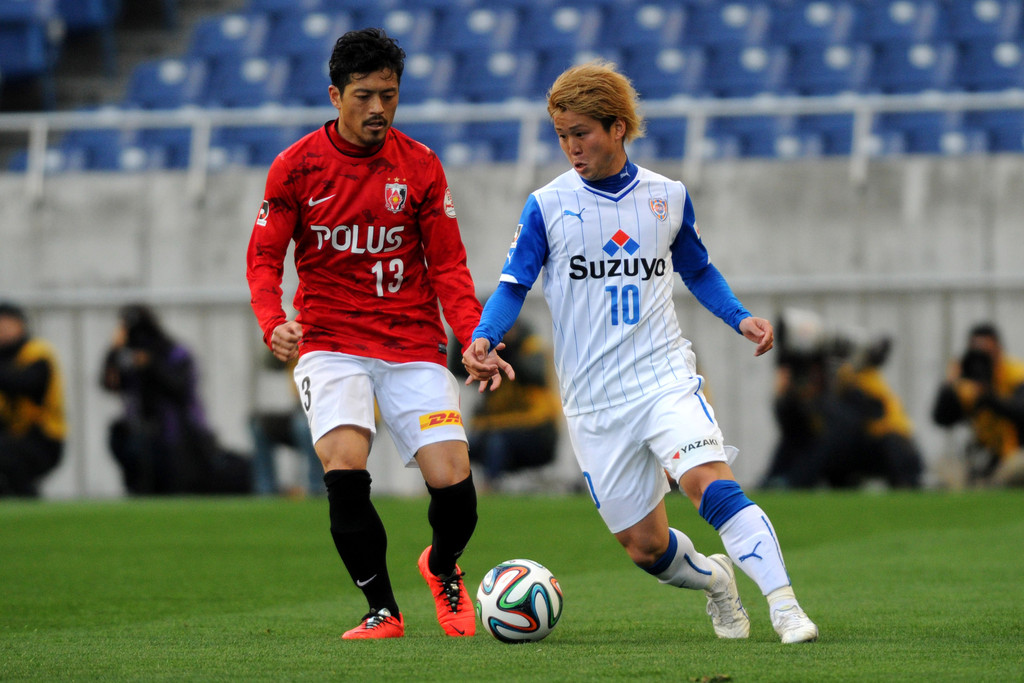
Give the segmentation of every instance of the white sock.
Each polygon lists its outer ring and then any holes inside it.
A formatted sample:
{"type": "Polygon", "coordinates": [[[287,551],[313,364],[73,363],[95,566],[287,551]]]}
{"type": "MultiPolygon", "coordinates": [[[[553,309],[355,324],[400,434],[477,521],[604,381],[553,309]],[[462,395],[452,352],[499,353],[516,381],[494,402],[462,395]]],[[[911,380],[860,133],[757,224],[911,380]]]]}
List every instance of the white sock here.
{"type": "Polygon", "coordinates": [[[696,550],[691,540],[684,533],[670,527],[670,533],[675,542],[674,555],[668,555],[674,546],[670,543],[669,551],[653,566],[644,570],[658,578],[661,583],[678,587],[691,589],[704,590],[711,584],[712,576],[712,564],[707,558],[696,550]]]}
{"type": "Polygon", "coordinates": [[[758,586],[766,596],[777,589],[791,585],[775,532],[768,517],[758,505],[754,504],[743,508],[718,529],[725,547],[735,566],[741,568],[758,586]]]}

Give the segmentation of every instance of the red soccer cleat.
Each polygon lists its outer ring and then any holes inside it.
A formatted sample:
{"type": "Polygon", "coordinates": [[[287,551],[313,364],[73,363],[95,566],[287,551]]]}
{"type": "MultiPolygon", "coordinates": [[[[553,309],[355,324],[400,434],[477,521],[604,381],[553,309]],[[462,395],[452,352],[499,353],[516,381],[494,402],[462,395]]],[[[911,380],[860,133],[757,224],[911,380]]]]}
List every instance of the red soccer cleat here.
{"type": "Polygon", "coordinates": [[[431,546],[427,546],[418,560],[418,568],[434,595],[438,620],[445,633],[450,636],[457,637],[475,635],[476,617],[475,610],[465,589],[462,579],[464,575],[458,566],[450,577],[437,577],[430,571],[428,562],[431,546]]]}
{"type": "Polygon", "coordinates": [[[356,627],[344,633],[340,638],[345,639],[368,639],[395,638],[404,636],[404,621],[400,613],[397,618],[391,615],[390,611],[384,607],[378,610],[372,610],[364,616],[362,622],[356,627]]]}

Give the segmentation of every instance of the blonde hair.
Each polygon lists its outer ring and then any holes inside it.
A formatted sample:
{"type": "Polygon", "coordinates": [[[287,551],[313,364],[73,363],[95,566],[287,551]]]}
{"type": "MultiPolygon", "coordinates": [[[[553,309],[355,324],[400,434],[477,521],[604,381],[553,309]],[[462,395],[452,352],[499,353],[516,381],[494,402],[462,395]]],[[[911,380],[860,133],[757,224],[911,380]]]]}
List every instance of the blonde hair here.
{"type": "Polygon", "coordinates": [[[597,119],[607,131],[617,118],[625,123],[624,142],[643,137],[645,130],[645,120],[638,110],[638,95],[629,79],[618,71],[614,63],[603,60],[596,60],[569,68],[556,79],[547,95],[547,107],[549,115],[553,117],[558,112],[570,111],[597,119]]]}

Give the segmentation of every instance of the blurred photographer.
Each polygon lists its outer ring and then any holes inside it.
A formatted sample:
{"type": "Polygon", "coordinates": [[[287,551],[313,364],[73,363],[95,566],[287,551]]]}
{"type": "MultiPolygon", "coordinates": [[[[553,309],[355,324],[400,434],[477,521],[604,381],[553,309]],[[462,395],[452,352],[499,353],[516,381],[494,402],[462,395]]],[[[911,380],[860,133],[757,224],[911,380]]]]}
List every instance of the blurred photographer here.
{"type": "Polygon", "coordinates": [[[61,461],[66,433],[62,379],[55,352],[49,343],[29,335],[25,315],[21,308],[9,302],[0,302],[0,496],[36,497],[38,482],[61,461]]]}
{"type": "Polygon", "coordinates": [[[110,425],[109,443],[113,456],[121,467],[126,488],[133,494],[242,493],[251,490],[249,461],[220,448],[214,435],[207,425],[204,410],[199,398],[197,369],[191,352],[168,335],[152,310],[145,306],[132,304],[120,309],[119,322],[105,358],[101,379],[102,387],[121,396],[124,414],[110,425]]]}
{"type": "Polygon", "coordinates": [[[973,433],[973,442],[967,452],[968,481],[1002,486],[1024,485],[1024,453],[1021,440],[1024,433],[1024,363],[1004,354],[999,332],[993,324],[985,323],[975,326],[969,333],[967,349],[961,359],[950,363],[946,380],[940,387],[932,413],[935,422],[948,428],[965,421],[969,422],[973,433]]]}

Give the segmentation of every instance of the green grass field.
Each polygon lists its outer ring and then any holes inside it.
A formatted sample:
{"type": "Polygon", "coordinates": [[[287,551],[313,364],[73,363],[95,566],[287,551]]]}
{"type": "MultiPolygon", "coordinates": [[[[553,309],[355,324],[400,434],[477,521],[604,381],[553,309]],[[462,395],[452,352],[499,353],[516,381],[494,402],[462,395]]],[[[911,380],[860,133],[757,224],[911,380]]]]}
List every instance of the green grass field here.
{"type": "MultiPolygon", "coordinates": [[[[350,643],[339,639],[365,612],[365,602],[344,571],[329,539],[326,500],[190,499],[58,503],[0,502],[0,680],[550,680],[808,681],[893,680],[1024,680],[1024,579],[1019,562],[1024,548],[1024,497],[1016,491],[952,494],[758,493],[754,497],[774,520],[799,598],[823,633],[818,643],[782,646],[770,626],[765,602],[752,582],[740,575],[740,589],[754,624],[747,641],[717,641],[704,613],[704,594],[666,587],[634,567],[610,536],[586,497],[482,497],[478,530],[461,563],[472,594],[486,570],[500,561],[523,556],[544,563],[559,578],[566,599],[563,617],[553,634],[540,643],[506,646],[481,632],[472,639],[446,639],[434,620],[432,600],[414,564],[429,539],[425,498],[376,500],[388,530],[391,574],[406,621],[405,639],[350,643]]],[[[679,495],[669,497],[670,519],[706,553],[721,551],[718,536],[679,495]]]]}

